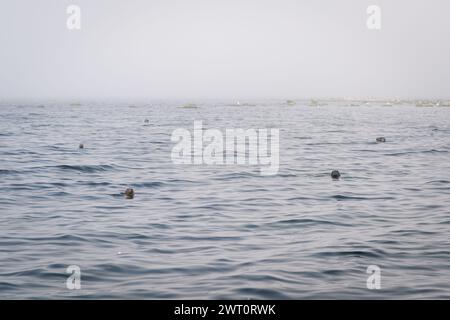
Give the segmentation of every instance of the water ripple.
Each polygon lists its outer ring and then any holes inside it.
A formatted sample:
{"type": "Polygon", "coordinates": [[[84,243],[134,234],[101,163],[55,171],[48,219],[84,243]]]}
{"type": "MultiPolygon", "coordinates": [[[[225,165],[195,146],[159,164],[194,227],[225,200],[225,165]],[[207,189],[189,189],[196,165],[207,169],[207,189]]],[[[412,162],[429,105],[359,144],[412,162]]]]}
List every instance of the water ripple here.
{"type": "Polygon", "coordinates": [[[284,102],[265,102],[229,107],[230,102],[202,104],[200,109],[177,108],[187,103],[157,102],[140,105],[96,104],[2,106],[0,128],[0,298],[129,299],[198,299],[385,298],[450,298],[450,239],[450,163],[448,159],[450,135],[450,108],[418,108],[406,105],[386,108],[374,103],[370,106],[346,107],[346,103],[332,102],[320,108],[307,107],[308,102],[286,107],[284,102]],[[278,176],[261,176],[259,166],[237,166],[175,165],[171,160],[171,132],[178,127],[192,130],[194,120],[204,120],[204,129],[249,128],[280,128],[280,157],[278,176]],[[66,290],[67,268],[72,264],[81,268],[82,290],[66,290]],[[370,264],[382,268],[382,290],[367,290],[366,283],[370,264]],[[135,189],[135,199],[125,199],[124,190],[130,187],[135,189]],[[332,181],[329,172],[336,169],[341,172],[341,180],[332,181]],[[375,138],[385,135],[387,143],[376,143],[375,138]],[[86,146],[82,151],[78,147],[81,142],[86,146]]]}

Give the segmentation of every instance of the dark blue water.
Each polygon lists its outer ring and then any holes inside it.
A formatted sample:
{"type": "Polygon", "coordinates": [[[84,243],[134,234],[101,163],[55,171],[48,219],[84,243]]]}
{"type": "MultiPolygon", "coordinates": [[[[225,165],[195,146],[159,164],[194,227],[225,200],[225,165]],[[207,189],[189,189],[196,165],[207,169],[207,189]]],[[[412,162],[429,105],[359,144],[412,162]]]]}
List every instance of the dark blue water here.
{"type": "Polygon", "coordinates": [[[109,104],[25,106],[0,106],[0,298],[143,298],[147,299],[176,298],[272,299],[327,298],[450,298],[450,107],[423,108],[412,106],[345,106],[341,104],[313,107],[300,104],[291,107],[279,102],[265,102],[250,106],[229,106],[225,103],[205,103],[196,108],[180,108],[176,102],[131,106],[109,104]],[[280,128],[280,171],[276,176],[260,176],[258,166],[236,166],[176,165],[171,162],[171,132],[178,127],[192,130],[194,120],[202,120],[206,128],[280,128]],[[68,290],[66,267],[77,264],[81,269],[81,290],[68,290]],[[381,290],[369,290],[366,286],[368,265],[381,267],[381,290]],[[137,194],[133,200],[125,200],[121,192],[131,185],[137,194]],[[339,169],[342,175],[339,181],[330,180],[331,169],[339,169]],[[387,143],[374,143],[377,136],[386,136],[387,143]],[[85,149],[78,149],[79,143],[84,143],[85,149]]]}

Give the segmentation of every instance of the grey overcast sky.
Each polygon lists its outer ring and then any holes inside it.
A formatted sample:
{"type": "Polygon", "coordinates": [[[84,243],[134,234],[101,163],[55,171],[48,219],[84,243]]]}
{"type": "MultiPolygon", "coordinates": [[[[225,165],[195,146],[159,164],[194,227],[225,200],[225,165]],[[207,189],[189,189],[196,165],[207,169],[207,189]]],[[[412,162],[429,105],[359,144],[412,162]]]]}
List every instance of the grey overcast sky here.
{"type": "Polygon", "coordinates": [[[450,98],[450,1],[444,0],[157,0],[0,0],[0,100],[47,99],[136,99],[144,98],[203,99],[344,97],[365,98],[450,98]],[[382,29],[378,31],[368,30],[366,8],[374,3],[382,8],[382,29]],[[82,11],[82,30],[68,31],[66,7],[72,4],[78,5],[82,11]]]}

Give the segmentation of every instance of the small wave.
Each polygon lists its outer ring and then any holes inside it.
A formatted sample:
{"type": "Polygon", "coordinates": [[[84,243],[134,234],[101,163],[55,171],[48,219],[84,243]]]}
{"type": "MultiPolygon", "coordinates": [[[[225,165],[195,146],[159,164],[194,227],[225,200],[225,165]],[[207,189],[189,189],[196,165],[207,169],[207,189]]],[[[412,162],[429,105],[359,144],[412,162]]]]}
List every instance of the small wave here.
{"type": "Polygon", "coordinates": [[[431,150],[414,151],[410,151],[391,153],[387,153],[383,155],[390,156],[399,156],[413,154],[418,154],[437,153],[446,153],[450,152],[448,150],[444,150],[430,149],[431,150]]]}
{"type": "Polygon", "coordinates": [[[397,234],[401,236],[410,236],[419,235],[430,236],[436,234],[435,232],[431,231],[420,230],[408,229],[404,229],[402,230],[398,230],[390,231],[394,234],[397,234]]]}
{"type": "Polygon", "coordinates": [[[0,169],[0,175],[16,174],[20,173],[18,172],[20,171],[12,170],[0,169]]]}
{"type": "Polygon", "coordinates": [[[280,173],[279,172],[278,177],[285,178],[291,178],[298,177],[298,175],[291,173],[280,173]]]}
{"type": "Polygon", "coordinates": [[[190,241],[237,241],[242,240],[242,237],[236,236],[212,236],[208,237],[198,236],[184,236],[180,237],[181,240],[190,241]]]}
{"type": "Polygon", "coordinates": [[[57,191],[49,193],[49,196],[54,197],[62,197],[70,195],[70,193],[62,191],[57,191]]]}
{"type": "Polygon", "coordinates": [[[28,269],[17,271],[12,272],[8,274],[3,274],[9,277],[32,277],[40,279],[66,279],[66,277],[65,273],[61,272],[54,271],[52,272],[46,269],[42,268],[35,268],[31,269],[28,269]]]}
{"type": "Polygon", "coordinates": [[[337,200],[395,200],[395,198],[393,197],[366,197],[352,196],[338,195],[334,195],[330,197],[337,200]]]}
{"type": "Polygon", "coordinates": [[[22,239],[25,240],[33,242],[59,242],[61,241],[65,243],[70,242],[85,242],[88,240],[87,239],[81,236],[74,235],[68,234],[64,234],[62,235],[58,235],[47,237],[32,237],[22,239]]]}
{"type": "Polygon", "coordinates": [[[236,293],[238,296],[242,296],[254,298],[259,299],[275,299],[279,300],[282,299],[286,299],[289,297],[287,296],[281,292],[272,289],[254,288],[239,288],[236,293]]]}
{"type": "Polygon", "coordinates": [[[359,250],[350,250],[324,251],[313,254],[314,256],[323,257],[341,257],[346,256],[362,258],[381,258],[385,256],[386,254],[384,251],[376,249],[368,249],[367,251],[359,250]]]}
{"type": "Polygon", "coordinates": [[[432,181],[426,182],[426,184],[449,184],[450,182],[449,180],[436,180],[432,181]]]}
{"type": "MultiPolygon", "coordinates": [[[[99,186],[109,186],[113,184],[109,182],[104,182],[88,181],[84,181],[82,182],[77,182],[77,184],[85,186],[94,186],[92,187],[99,186]]],[[[69,186],[69,184],[64,184],[66,185],[60,185],[63,186],[69,186]]]]}
{"type": "Polygon", "coordinates": [[[180,179],[167,179],[167,182],[176,184],[193,183],[199,183],[199,182],[194,180],[180,179]]]}
{"type": "MultiPolygon", "coordinates": [[[[1,281],[0,284],[0,291],[4,293],[4,292],[11,291],[18,289],[20,289],[21,286],[17,284],[12,283],[3,281],[1,281]]],[[[0,276],[2,276],[1,273],[0,276]]]]}
{"type": "Polygon", "coordinates": [[[50,188],[40,185],[33,185],[25,184],[16,183],[12,184],[9,184],[8,187],[9,190],[22,191],[26,191],[37,190],[41,189],[50,188]]]}
{"type": "Polygon", "coordinates": [[[295,219],[290,219],[280,220],[269,224],[273,227],[283,227],[283,228],[287,226],[289,227],[308,226],[324,225],[343,226],[353,226],[350,224],[346,224],[334,221],[322,220],[317,219],[297,218],[293,218],[295,219]]]}
{"type": "Polygon", "coordinates": [[[152,182],[148,182],[138,183],[133,184],[134,187],[151,188],[157,188],[163,186],[164,184],[163,182],[153,181],[152,182]]]}
{"type": "Polygon", "coordinates": [[[24,149],[18,149],[18,150],[2,152],[2,156],[9,156],[24,155],[28,156],[35,155],[39,155],[37,154],[39,153],[24,149]]]}
{"type": "Polygon", "coordinates": [[[113,169],[114,167],[110,165],[57,165],[56,168],[58,169],[72,171],[76,171],[90,173],[96,172],[107,171],[113,169]]]}
{"type": "Polygon", "coordinates": [[[320,146],[337,145],[335,146],[342,145],[355,145],[355,142],[319,142],[315,143],[307,143],[304,145],[311,146],[320,146]]]}
{"type": "Polygon", "coordinates": [[[236,173],[226,174],[219,177],[214,180],[217,180],[222,181],[226,181],[238,179],[256,177],[261,177],[260,175],[252,173],[246,172],[239,172],[241,173],[236,173]]]}
{"type": "Polygon", "coordinates": [[[50,150],[61,151],[65,151],[72,150],[64,146],[52,145],[45,147],[50,150]]]}

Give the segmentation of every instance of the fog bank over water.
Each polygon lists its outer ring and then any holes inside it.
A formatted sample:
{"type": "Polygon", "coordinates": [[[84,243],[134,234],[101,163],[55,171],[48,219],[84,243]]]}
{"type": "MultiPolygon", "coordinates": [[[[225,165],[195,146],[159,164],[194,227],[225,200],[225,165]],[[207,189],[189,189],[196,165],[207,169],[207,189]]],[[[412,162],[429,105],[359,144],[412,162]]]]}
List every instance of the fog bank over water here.
{"type": "Polygon", "coordinates": [[[91,99],[110,100],[165,99],[269,99],[346,97],[351,98],[450,98],[450,43],[450,2],[443,0],[416,0],[376,1],[354,0],[333,1],[259,0],[201,0],[181,1],[133,0],[129,1],[109,0],[46,0],[34,1],[17,0],[0,2],[0,101],[25,100],[42,101],[54,99],[82,100],[91,99]],[[66,28],[66,7],[73,4],[81,7],[81,31],[71,31],[66,28]],[[380,5],[382,12],[382,26],[380,31],[369,30],[366,25],[368,5],[380,5]]]}

